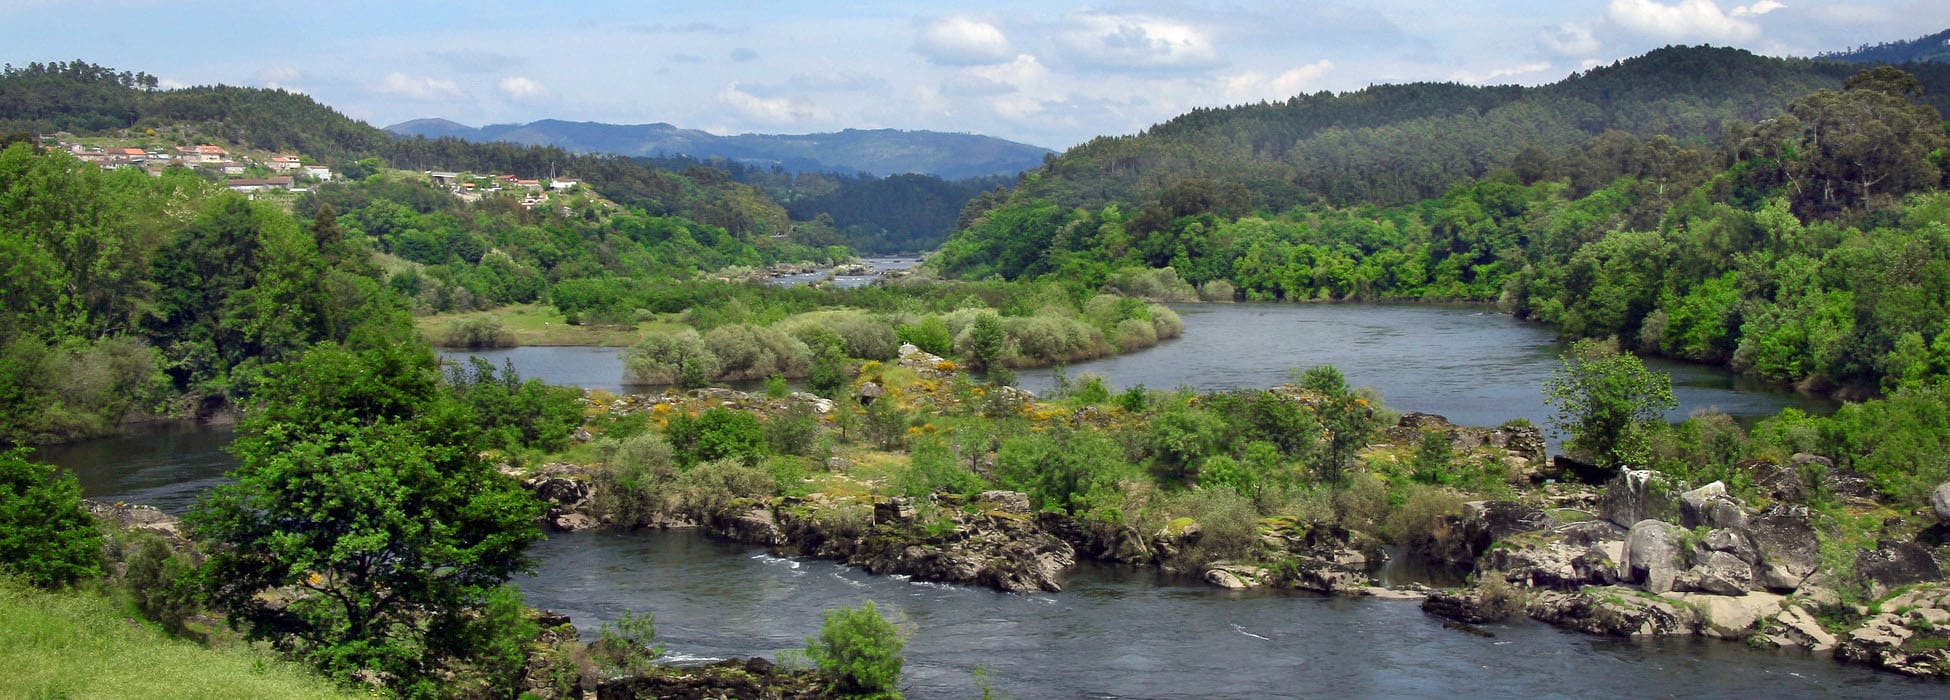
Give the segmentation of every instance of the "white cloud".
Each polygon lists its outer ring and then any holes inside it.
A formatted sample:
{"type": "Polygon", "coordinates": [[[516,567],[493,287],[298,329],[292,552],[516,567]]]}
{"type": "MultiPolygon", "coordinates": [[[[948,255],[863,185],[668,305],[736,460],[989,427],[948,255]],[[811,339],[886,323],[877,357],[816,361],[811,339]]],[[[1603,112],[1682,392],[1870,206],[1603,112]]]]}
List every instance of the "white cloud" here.
{"type": "Polygon", "coordinates": [[[520,76],[508,76],[501,79],[498,84],[498,88],[509,97],[518,101],[531,101],[545,99],[552,95],[551,91],[543,84],[533,79],[520,76]]]}
{"type": "MultiPolygon", "coordinates": [[[[1673,5],[1653,0],[1611,0],[1606,16],[1613,22],[1630,31],[1667,41],[1690,40],[1696,39],[1725,42],[1750,41],[1759,35],[1759,28],[1751,22],[1728,15],[1713,0],[1678,0],[1673,5]]],[[[1762,0],[1749,8],[1779,4],[1768,0],[1762,0]]],[[[1778,8],[1768,7],[1762,13],[1778,8]]]]}
{"type": "Polygon", "coordinates": [[[762,97],[746,91],[735,83],[724,86],[717,96],[720,102],[751,119],[772,124],[788,125],[827,118],[825,112],[809,100],[803,98],[783,96],[775,97],[762,97]]]}
{"type": "Polygon", "coordinates": [[[1059,34],[1056,39],[1065,56],[1080,66],[1117,71],[1149,71],[1194,69],[1217,66],[1220,62],[1212,41],[1205,31],[1187,23],[1139,15],[1117,15],[1090,13],[1072,17],[1073,27],[1059,34]]]}
{"type": "Polygon", "coordinates": [[[1566,22],[1541,31],[1535,36],[1539,47],[1545,51],[1564,56],[1588,55],[1598,50],[1601,45],[1594,35],[1592,28],[1588,25],[1571,22],[1566,22]]]}
{"type": "Polygon", "coordinates": [[[920,28],[912,48],[934,64],[956,66],[989,65],[1008,62],[1014,54],[1009,39],[1001,30],[988,22],[961,16],[953,16],[932,21],[920,28]]]}
{"type": "Polygon", "coordinates": [[[1735,7],[1732,12],[1732,16],[1760,16],[1786,7],[1786,5],[1775,0],[1760,0],[1751,5],[1735,7]]]}
{"type": "Polygon", "coordinates": [[[459,99],[465,95],[454,81],[431,78],[411,76],[398,72],[391,72],[381,82],[370,87],[374,92],[418,100],[459,99]]]}
{"type": "Polygon", "coordinates": [[[1287,70],[1275,76],[1270,77],[1258,71],[1249,71],[1222,78],[1223,90],[1227,99],[1233,102],[1250,102],[1260,100],[1283,100],[1306,91],[1335,66],[1331,61],[1324,59],[1307,65],[1287,70]]]}

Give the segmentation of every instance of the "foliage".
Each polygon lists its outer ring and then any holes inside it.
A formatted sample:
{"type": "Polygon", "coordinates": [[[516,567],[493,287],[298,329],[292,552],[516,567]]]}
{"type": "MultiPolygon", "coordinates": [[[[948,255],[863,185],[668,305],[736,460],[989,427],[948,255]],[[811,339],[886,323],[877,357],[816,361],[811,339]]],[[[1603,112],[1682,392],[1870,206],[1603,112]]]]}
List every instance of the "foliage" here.
{"type": "Polygon", "coordinates": [[[27,450],[18,448],[0,453],[0,573],[15,575],[33,585],[52,588],[68,585],[100,573],[101,538],[93,518],[81,507],[79,486],[74,474],[29,460],[27,450]]]}
{"type": "Polygon", "coordinates": [[[694,416],[687,414],[673,415],[665,432],[678,466],[684,470],[702,462],[731,459],[754,463],[769,453],[769,447],[763,427],[751,413],[719,407],[714,407],[694,416]]]}
{"type": "Polygon", "coordinates": [[[605,623],[598,629],[598,640],[590,646],[590,655],[600,658],[606,676],[634,674],[649,670],[657,659],[665,653],[664,645],[657,643],[653,612],[625,611],[614,620],[605,623]]]}
{"type": "Polygon", "coordinates": [[[904,661],[902,655],[904,644],[898,629],[880,613],[870,599],[857,608],[846,608],[826,611],[819,637],[808,638],[805,653],[832,681],[832,690],[850,696],[899,697],[896,688],[904,661]]]}
{"type": "Polygon", "coordinates": [[[1676,405],[1669,376],[1648,370],[1637,356],[1619,352],[1614,344],[1588,340],[1577,341],[1561,359],[1562,365],[1545,384],[1546,401],[1557,410],[1551,421],[1554,428],[1572,436],[1567,445],[1581,454],[1606,465],[1645,464],[1649,456],[1648,430],[1676,405]]]}
{"type": "Polygon", "coordinates": [[[179,635],[186,631],[186,619],[202,610],[195,579],[196,564],[188,553],[175,551],[161,536],[145,532],[132,532],[127,535],[132,541],[122,543],[124,571],[121,584],[137,612],[169,633],[179,635]]]}
{"type": "Polygon", "coordinates": [[[534,525],[540,506],[478,456],[482,440],[477,419],[463,403],[440,390],[439,375],[428,348],[409,344],[377,347],[357,352],[322,343],[290,363],[271,367],[231,449],[241,460],[228,483],[209,490],[189,517],[196,536],[217,545],[202,569],[206,596],[254,639],[264,639],[336,677],[347,678],[363,668],[387,675],[402,689],[422,688],[439,663],[482,651],[463,647],[467,622],[492,601],[496,587],[527,564],[522,552],[539,534],[534,525]]]}
{"type": "Polygon", "coordinates": [[[552,386],[535,379],[523,380],[509,359],[498,373],[492,365],[477,357],[471,357],[466,367],[454,366],[448,372],[446,386],[451,394],[472,411],[481,429],[483,445],[505,449],[557,450],[565,446],[582,419],[581,392],[573,387],[552,386]]]}
{"type": "Polygon", "coordinates": [[[1101,432],[1060,429],[1014,437],[1003,441],[996,457],[997,476],[1004,486],[1026,492],[1039,508],[1082,515],[1118,503],[1121,481],[1139,477],[1140,473],[1129,464],[1119,446],[1101,432]]]}

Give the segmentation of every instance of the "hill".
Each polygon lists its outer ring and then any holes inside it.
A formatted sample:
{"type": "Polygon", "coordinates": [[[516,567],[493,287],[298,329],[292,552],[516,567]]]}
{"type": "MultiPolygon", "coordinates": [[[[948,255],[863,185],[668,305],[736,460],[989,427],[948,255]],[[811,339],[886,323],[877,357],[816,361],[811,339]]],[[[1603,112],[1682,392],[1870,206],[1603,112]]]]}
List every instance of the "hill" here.
{"type": "Polygon", "coordinates": [[[580,153],[606,153],[634,156],[676,155],[708,160],[716,158],[763,167],[775,166],[794,172],[866,173],[879,176],[919,173],[950,179],[1012,174],[1040,165],[1051,150],[981,135],[887,129],[848,129],[840,132],[792,135],[752,134],[721,136],[664,123],[625,125],[548,119],[522,124],[498,124],[475,128],[444,119],[419,119],[389,126],[386,130],[400,136],[451,137],[470,140],[553,146],[580,153]]]}
{"type": "Polygon", "coordinates": [[[1910,63],[1950,63],[1950,28],[1937,33],[1911,40],[1861,46],[1851,50],[1821,55],[1822,59],[1859,63],[1905,64],[1910,63]]]}
{"type": "MultiPolygon", "coordinates": [[[[1349,93],[1301,95],[1285,101],[1192,111],[1133,136],[1099,138],[1070,150],[1033,174],[1018,191],[1018,198],[1043,198],[1065,207],[1157,201],[1180,182],[1197,181],[1242,208],[1276,210],[1307,202],[1400,204],[1437,196],[1456,182],[1514,163],[1526,146],[1554,150],[1627,135],[1636,140],[1667,136],[1678,144],[1708,143],[1720,138],[1727,120],[1754,122],[1777,114],[1796,98],[1819,89],[1836,89],[1861,66],[1833,61],[1769,58],[1730,48],[1669,47],[1537,87],[1498,86],[1480,87],[1446,83],[1380,85],[1349,93]]],[[[1927,102],[1941,110],[1950,106],[1950,64],[1925,64],[1912,71],[1925,87],[1927,102]]],[[[1585,181],[1583,190],[1603,184],[1585,181]]]]}

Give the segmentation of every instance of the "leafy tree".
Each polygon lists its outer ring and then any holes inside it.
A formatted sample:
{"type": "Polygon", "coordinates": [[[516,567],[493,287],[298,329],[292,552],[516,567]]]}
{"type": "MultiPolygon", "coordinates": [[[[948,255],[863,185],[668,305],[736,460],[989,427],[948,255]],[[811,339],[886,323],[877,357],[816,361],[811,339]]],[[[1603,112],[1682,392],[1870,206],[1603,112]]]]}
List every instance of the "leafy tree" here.
{"type": "Polygon", "coordinates": [[[769,444],[763,427],[751,412],[715,407],[695,416],[680,414],[671,417],[665,434],[679,466],[685,468],[704,462],[726,459],[737,459],[752,463],[769,454],[769,444]]]}
{"type": "Polygon", "coordinates": [[[80,506],[80,489],[75,475],[49,465],[31,462],[24,447],[0,452],[0,572],[15,574],[39,587],[63,586],[100,573],[101,536],[92,517],[80,506]]]}
{"type": "Polygon", "coordinates": [[[1352,466],[1356,456],[1381,425],[1368,401],[1355,395],[1347,385],[1344,377],[1337,368],[1324,365],[1307,369],[1298,376],[1300,386],[1313,394],[1315,414],[1328,437],[1315,457],[1315,467],[1325,481],[1337,485],[1345,483],[1348,469],[1352,466]]]}
{"type": "Polygon", "coordinates": [[[904,662],[902,655],[903,643],[898,629],[879,612],[870,599],[859,607],[826,611],[819,637],[808,638],[805,652],[832,681],[831,689],[849,696],[878,697],[900,697],[896,688],[904,662]]]}
{"type": "Polygon", "coordinates": [[[313,348],[292,362],[271,367],[231,449],[241,460],[229,483],[211,489],[189,517],[196,536],[217,545],[202,571],[206,594],[254,639],[264,639],[341,679],[365,668],[392,677],[402,689],[424,688],[441,662],[474,651],[462,647],[469,624],[508,577],[528,565],[523,551],[537,536],[538,504],[480,457],[481,435],[473,412],[440,388],[438,368],[424,344],[391,344],[356,352],[328,343],[313,348]]]}
{"type": "Polygon", "coordinates": [[[1561,366],[1545,383],[1546,401],[1557,410],[1550,422],[1556,430],[1572,435],[1567,445],[1579,454],[1608,466],[1643,463],[1648,455],[1648,424],[1662,420],[1664,413],[1676,406],[1669,375],[1648,370],[1636,356],[1618,351],[1615,342],[1587,339],[1574,342],[1568,352],[1560,358],[1561,366]]]}

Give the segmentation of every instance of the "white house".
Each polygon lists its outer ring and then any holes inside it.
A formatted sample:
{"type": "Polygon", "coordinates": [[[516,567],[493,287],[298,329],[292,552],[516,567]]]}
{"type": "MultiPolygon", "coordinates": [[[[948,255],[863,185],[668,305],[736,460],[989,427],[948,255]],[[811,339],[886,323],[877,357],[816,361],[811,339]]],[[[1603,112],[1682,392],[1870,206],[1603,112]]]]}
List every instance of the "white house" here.
{"type": "Polygon", "coordinates": [[[580,182],[574,179],[551,179],[549,185],[550,189],[557,190],[567,190],[573,188],[580,182]]]}
{"type": "Polygon", "coordinates": [[[330,168],[322,165],[308,165],[303,168],[304,175],[314,178],[321,181],[329,181],[333,179],[333,173],[330,168]]]}
{"type": "Polygon", "coordinates": [[[267,162],[268,167],[273,171],[282,172],[286,172],[299,169],[303,166],[299,158],[293,155],[278,155],[270,158],[267,162]]]}

